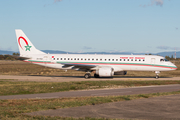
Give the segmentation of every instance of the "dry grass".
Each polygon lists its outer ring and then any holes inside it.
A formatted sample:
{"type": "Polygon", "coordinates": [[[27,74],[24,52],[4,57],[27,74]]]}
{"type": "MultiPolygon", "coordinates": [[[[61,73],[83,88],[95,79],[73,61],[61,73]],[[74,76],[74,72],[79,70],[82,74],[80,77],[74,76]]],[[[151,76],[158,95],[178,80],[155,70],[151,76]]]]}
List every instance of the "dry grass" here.
{"type": "MultiPolygon", "coordinates": [[[[0,60],[0,74],[3,75],[34,75],[51,76],[84,76],[84,72],[77,71],[73,70],[68,70],[67,72],[63,70],[58,69],[54,69],[41,66],[24,62],[20,61],[10,61],[0,60]]],[[[161,71],[160,77],[180,77],[180,61],[173,61],[176,65],[178,68],[178,69],[174,71],[162,72],[161,71]]],[[[141,77],[154,77],[155,75],[155,73],[153,72],[144,72],[128,71],[127,75],[123,76],[126,77],[132,76],[141,77]]],[[[121,77],[123,77],[122,74],[121,77]]]]}
{"type": "Polygon", "coordinates": [[[67,72],[63,70],[58,69],[54,69],[41,66],[29,63],[28,63],[21,61],[8,61],[0,60],[0,74],[3,75],[35,75],[52,76],[83,76],[84,74],[84,72],[75,71],[73,70],[68,70],[67,72]]]}

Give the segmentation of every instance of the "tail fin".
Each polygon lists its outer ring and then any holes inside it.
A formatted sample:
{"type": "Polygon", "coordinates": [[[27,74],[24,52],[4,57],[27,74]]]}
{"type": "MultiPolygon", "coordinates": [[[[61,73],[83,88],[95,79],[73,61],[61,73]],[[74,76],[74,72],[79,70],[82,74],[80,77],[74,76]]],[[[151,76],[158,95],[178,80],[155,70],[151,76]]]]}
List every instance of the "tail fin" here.
{"type": "Polygon", "coordinates": [[[18,44],[20,55],[20,56],[25,57],[37,54],[47,54],[35,48],[34,46],[24,33],[22,30],[18,29],[15,30],[18,44]]]}

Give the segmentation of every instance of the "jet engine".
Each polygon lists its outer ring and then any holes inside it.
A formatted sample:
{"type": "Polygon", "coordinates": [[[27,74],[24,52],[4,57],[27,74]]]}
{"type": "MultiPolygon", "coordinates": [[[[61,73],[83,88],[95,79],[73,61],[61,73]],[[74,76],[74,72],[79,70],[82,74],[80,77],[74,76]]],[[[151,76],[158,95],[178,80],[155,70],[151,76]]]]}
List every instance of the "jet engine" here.
{"type": "Polygon", "coordinates": [[[96,74],[100,76],[98,77],[110,77],[114,75],[114,69],[109,67],[105,68],[98,68],[100,69],[96,70],[96,74]]]}
{"type": "Polygon", "coordinates": [[[127,73],[127,71],[121,71],[119,72],[115,72],[114,75],[126,75],[127,73]]]}

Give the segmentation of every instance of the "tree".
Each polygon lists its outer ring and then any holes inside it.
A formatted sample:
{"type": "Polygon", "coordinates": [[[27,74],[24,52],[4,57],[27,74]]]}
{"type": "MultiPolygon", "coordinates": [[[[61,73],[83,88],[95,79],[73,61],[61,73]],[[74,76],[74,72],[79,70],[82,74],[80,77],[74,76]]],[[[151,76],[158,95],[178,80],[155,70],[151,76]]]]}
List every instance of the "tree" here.
{"type": "Polygon", "coordinates": [[[170,57],[169,56],[165,56],[166,59],[169,60],[170,60],[170,57]]]}
{"type": "Polygon", "coordinates": [[[4,60],[6,58],[2,55],[0,55],[0,60],[4,60]]]}
{"type": "Polygon", "coordinates": [[[13,53],[13,55],[18,56],[19,56],[19,53],[13,53]]]}
{"type": "Polygon", "coordinates": [[[173,59],[173,55],[172,54],[171,59],[173,59]]]}

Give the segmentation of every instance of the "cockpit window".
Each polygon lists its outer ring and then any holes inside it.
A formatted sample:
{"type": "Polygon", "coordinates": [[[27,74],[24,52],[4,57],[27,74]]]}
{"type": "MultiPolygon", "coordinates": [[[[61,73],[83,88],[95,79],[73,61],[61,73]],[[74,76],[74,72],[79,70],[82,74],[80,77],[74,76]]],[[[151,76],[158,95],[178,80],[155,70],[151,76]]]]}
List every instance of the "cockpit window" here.
{"type": "Polygon", "coordinates": [[[167,61],[169,60],[165,59],[163,60],[167,61]]]}
{"type": "Polygon", "coordinates": [[[166,59],[160,59],[160,62],[167,61],[169,60],[166,59]]]}
{"type": "Polygon", "coordinates": [[[164,59],[160,59],[161,62],[165,60],[164,59]]]}

